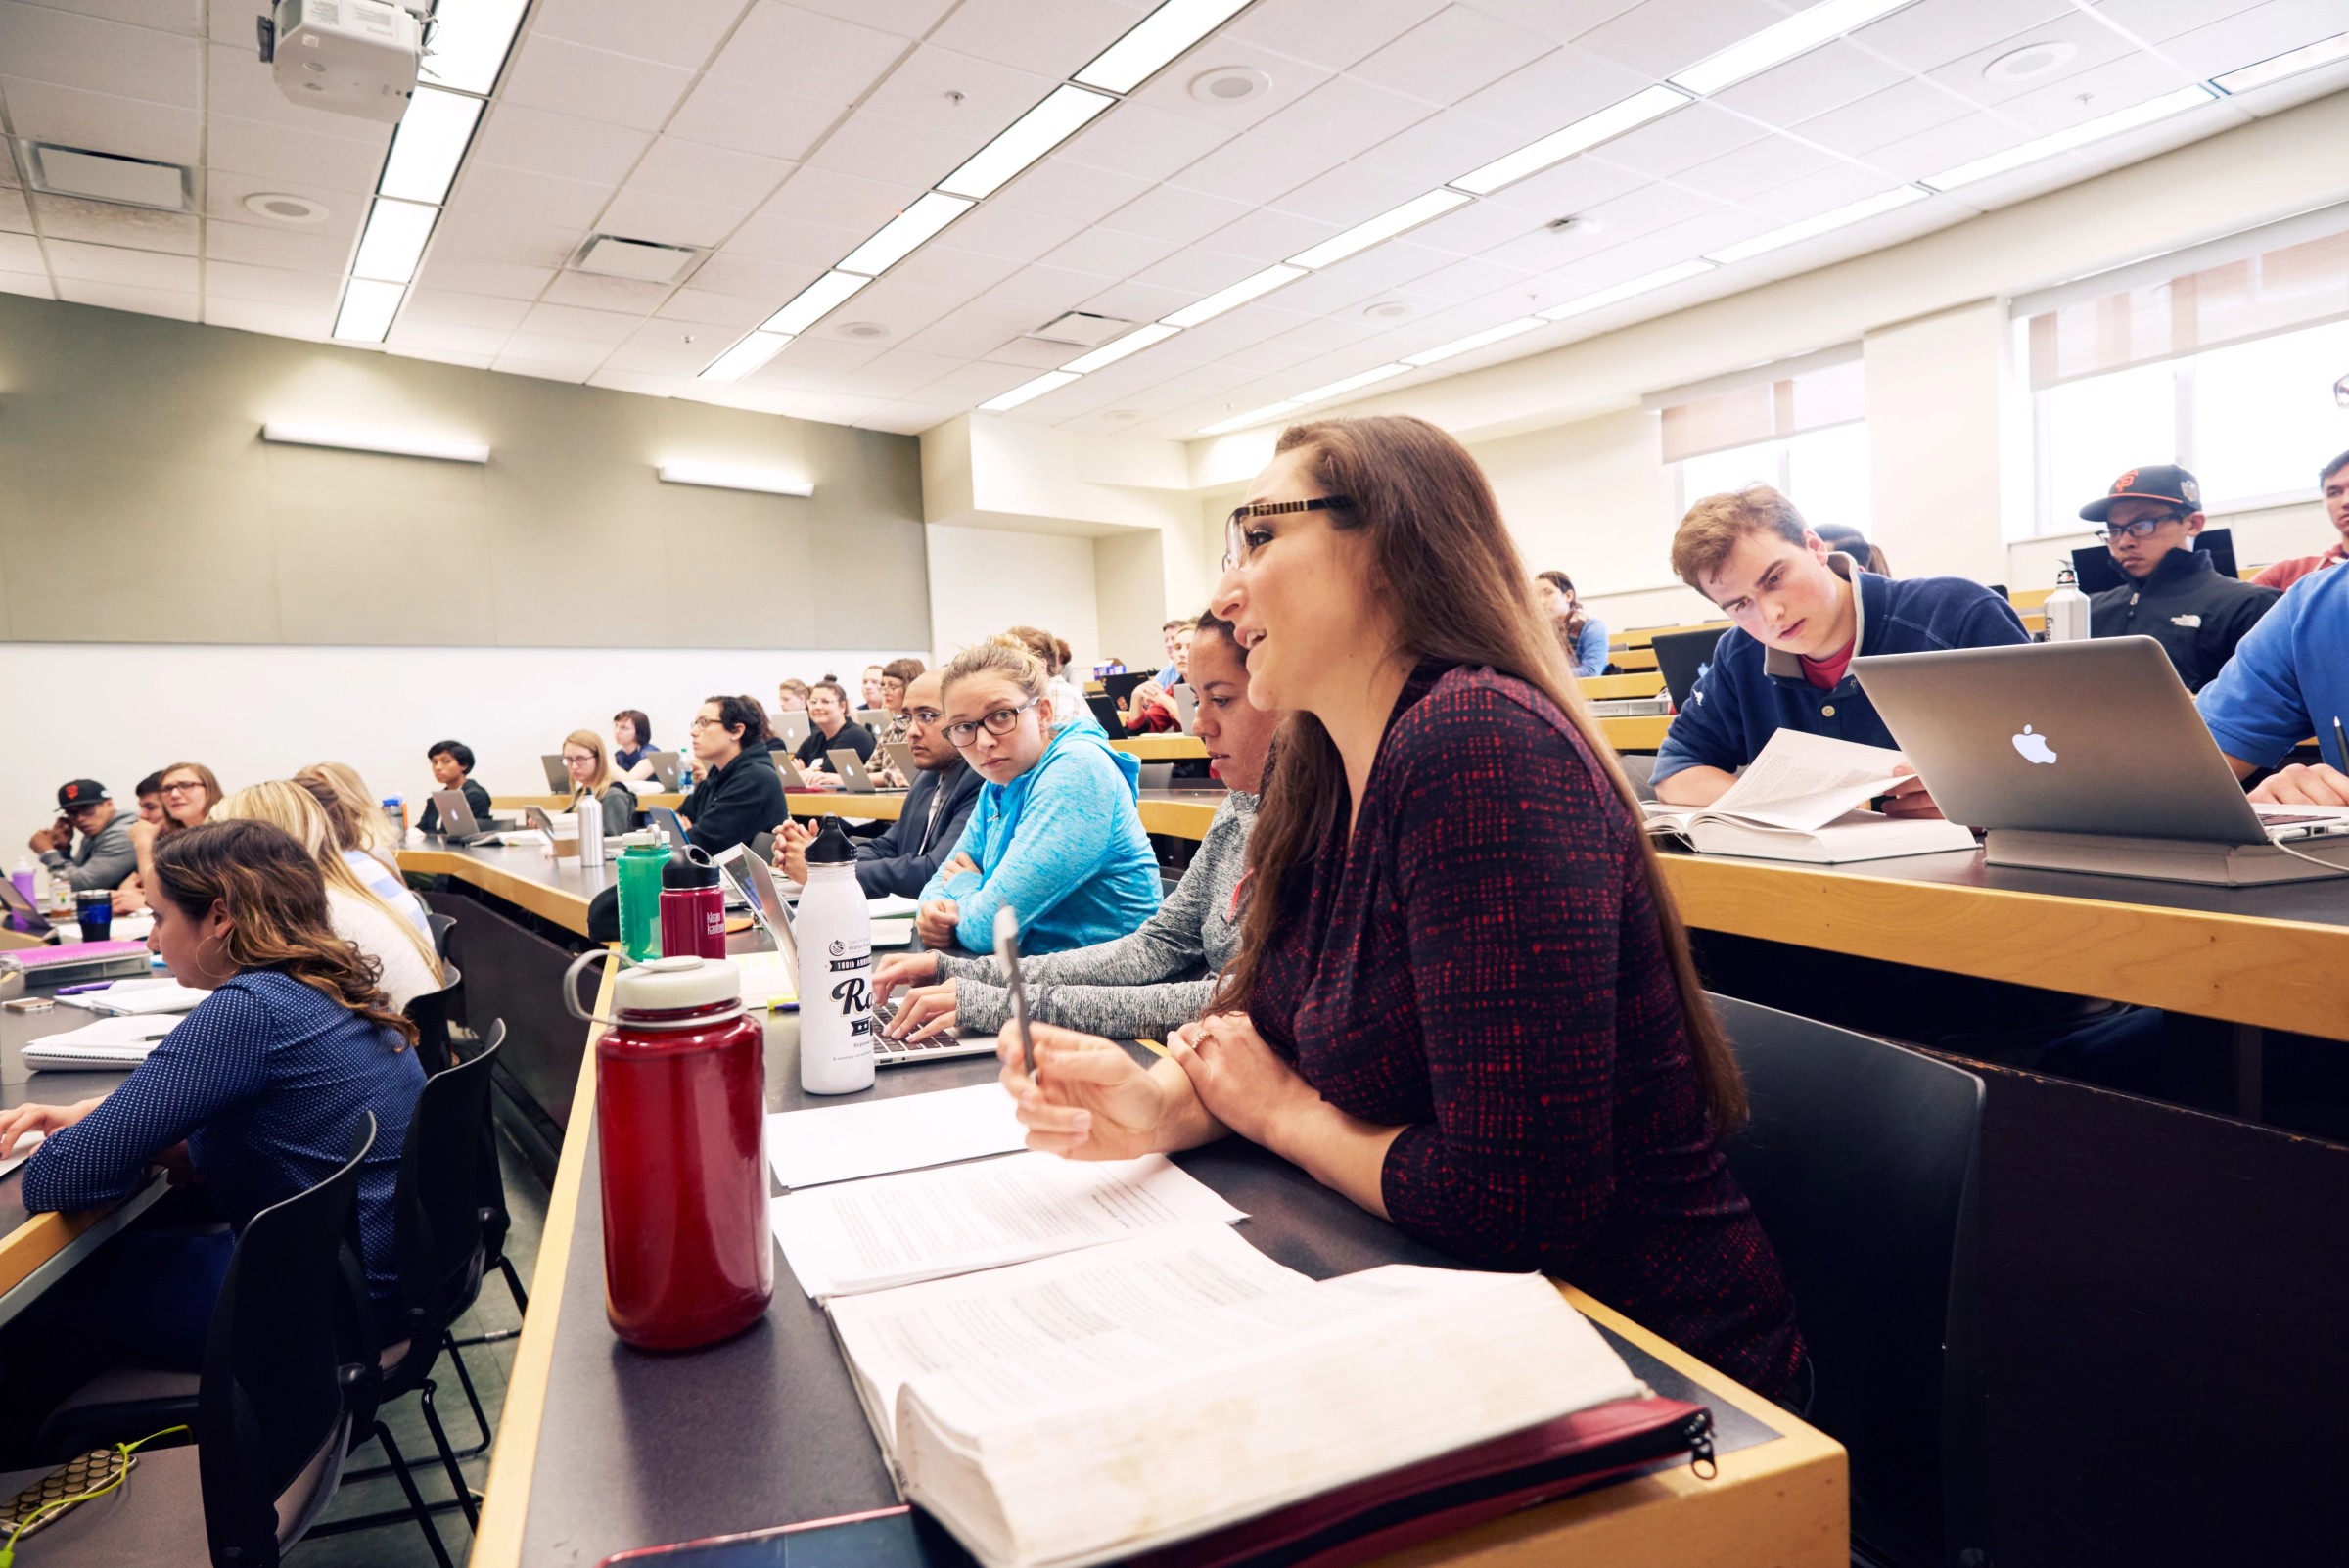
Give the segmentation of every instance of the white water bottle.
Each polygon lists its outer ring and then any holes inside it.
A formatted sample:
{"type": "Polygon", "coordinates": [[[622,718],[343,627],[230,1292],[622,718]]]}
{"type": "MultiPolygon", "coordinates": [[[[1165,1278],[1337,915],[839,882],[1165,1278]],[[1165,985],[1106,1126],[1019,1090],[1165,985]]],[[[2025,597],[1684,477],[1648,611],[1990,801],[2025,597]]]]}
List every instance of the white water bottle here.
{"type": "Polygon", "coordinates": [[[592,795],[583,795],[574,799],[573,809],[576,826],[579,863],[582,868],[600,867],[604,862],[603,834],[603,818],[601,805],[592,795]]]}
{"type": "Polygon", "coordinates": [[[2090,637],[2091,601],[2076,587],[2073,570],[2067,566],[2059,569],[2056,585],[2042,606],[2044,621],[2044,640],[2050,643],[2086,640],[2090,637]]]}
{"type": "Polygon", "coordinates": [[[830,818],[806,851],[807,879],[793,927],[799,958],[799,1038],[802,1087],[809,1094],[844,1094],[871,1087],[874,1078],[871,1001],[872,953],[869,909],[855,874],[853,849],[835,818],[830,818]]]}

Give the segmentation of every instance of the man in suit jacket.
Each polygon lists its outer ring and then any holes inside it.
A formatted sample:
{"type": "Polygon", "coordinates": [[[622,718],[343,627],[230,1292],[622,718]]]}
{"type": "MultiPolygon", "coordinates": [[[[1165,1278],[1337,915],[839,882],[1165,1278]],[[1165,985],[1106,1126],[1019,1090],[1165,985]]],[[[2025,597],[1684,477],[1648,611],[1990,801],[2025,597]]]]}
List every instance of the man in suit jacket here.
{"type": "MultiPolygon", "coordinates": [[[[898,819],[878,836],[855,842],[856,873],[866,897],[916,897],[958,844],[985,781],[965,763],[944,734],[939,674],[932,670],[913,679],[905,696],[906,741],[918,766],[898,819]]],[[[788,879],[803,883],[806,881],[806,848],[814,838],[814,831],[794,820],[775,827],[774,864],[788,879]]]]}

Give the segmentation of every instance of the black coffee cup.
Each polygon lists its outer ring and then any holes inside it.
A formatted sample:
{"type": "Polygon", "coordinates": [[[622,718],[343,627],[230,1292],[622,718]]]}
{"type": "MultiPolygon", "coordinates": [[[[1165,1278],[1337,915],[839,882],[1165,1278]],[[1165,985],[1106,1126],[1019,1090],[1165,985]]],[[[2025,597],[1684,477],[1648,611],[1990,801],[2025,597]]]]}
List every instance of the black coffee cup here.
{"type": "Polygon", "coordinates": [[[75,911],[81,940],[85,942],[101,942],[110,940],[113,915],[112,893],[104,889],[85,889],[75,892],[75,911]]]}

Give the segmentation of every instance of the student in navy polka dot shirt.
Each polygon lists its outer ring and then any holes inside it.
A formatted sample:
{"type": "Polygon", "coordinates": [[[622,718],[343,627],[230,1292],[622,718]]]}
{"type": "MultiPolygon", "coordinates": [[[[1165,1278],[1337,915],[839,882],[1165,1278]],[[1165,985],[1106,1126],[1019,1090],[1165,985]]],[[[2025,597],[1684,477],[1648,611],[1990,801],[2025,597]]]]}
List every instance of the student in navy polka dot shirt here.
{"type": "MultiPolygon", "coordinates": [[[[23,1197],[31,1211],[82,1211],[127,1195],[158,1163],[200,1183],[231,1226],[323,1179],[343,1164],[364,1112],[374,1112],[379,1130],[360,1176],[358,1207],[365,1268],[379,1314],[388,1317],[396,1293],[393,1192],[400,1147],[425,1076],[414,1050],[415,1027],[388,1006],[374,962],[333,934],[319,869],[300,845],[272,824],[246,820],[206,824],[157,844],[153,942],[180,983],[212,991],[110,1095],[69,1106],[24,1105],[0,1113],[0,1159],[27,1130],[46,1134],[23,1176],[23,1197]]],[[[177,1238],[139,1236],[156,1281],[111,1280],[115,1309],[172,1320],[146,1360],[174,1361],[200,1347],[211,1301],[161,1300],[225,1268],[226,1237],[177,1238]],[[215,1249],[217,1257],[162,1259],[157,1246],[174,1241],[183,1248],[215,1249]]]]}

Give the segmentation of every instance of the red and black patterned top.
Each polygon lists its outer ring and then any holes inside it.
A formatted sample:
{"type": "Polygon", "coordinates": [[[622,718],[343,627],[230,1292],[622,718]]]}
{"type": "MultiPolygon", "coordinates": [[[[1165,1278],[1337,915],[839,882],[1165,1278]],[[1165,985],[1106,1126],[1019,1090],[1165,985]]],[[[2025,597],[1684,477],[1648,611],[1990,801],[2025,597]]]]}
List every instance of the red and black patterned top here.
{"type": "Polygon", "coordinates": [[[1350,843],[1343,811],[1318,853],[1283,879],[1280,917],[1248,1009],[1260,1033],[1330,1103],[1374,1125],[1405,1127],[1386,1156],[1382,1193],[1392,1221],[1414,1236],[1475,1267],[1541,1270],[1565,1278],[1766,1396],[1786,1394],[1804,1356],[1792,1306],[1772,1249],[1707,1129],[1683,1011],[1641,862],[1639,828],[1564,715],[1533,686],[1485,669],[1423,667],[1403,692],[1376,758],[1350,843]]]}

